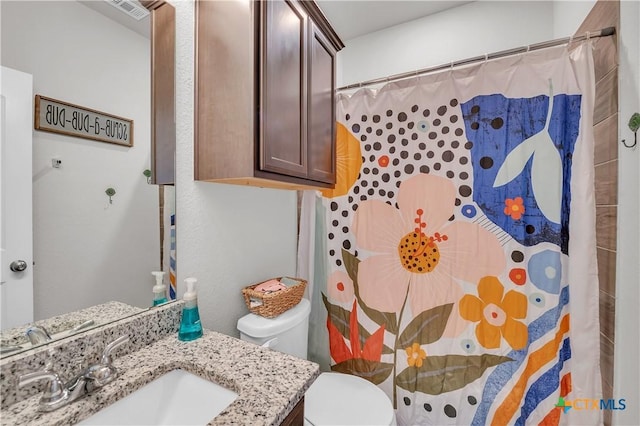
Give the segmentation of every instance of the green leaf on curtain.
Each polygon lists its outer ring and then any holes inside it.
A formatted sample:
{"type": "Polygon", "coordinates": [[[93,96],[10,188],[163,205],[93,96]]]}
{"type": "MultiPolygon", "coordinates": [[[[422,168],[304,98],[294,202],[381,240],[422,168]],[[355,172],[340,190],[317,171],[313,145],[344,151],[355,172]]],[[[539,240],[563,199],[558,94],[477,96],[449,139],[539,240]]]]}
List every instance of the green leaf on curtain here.
{"type": "Polygon", "coordinates": [[[397,376],[396,385],[410,392],[421,392],[433,395],[437,395],[459,389],[476,380],[482,376],[486,369],[513,360],[508,357],[484,354],[471,356],[457,355],[435,356],[426,356],[421,367],[408,367],[397,376]]]}
{"type": "MultiPolygon", "coordinates": [[[[350,331],[349,320],[350,312],[345,309],[330,302],[324,293],[321,293],[323,302],[329,315],[330,320],[346,339],[350,339],[350,331]]],[[[360,323],[359,326],[359,338],[362,348],[371,335],[360,323]]],[[[382,352],[384,354],[392,354],[394,353],[393,349],[384,344],[382,352]]]]}
{"type": "Polygon", "coordinates": [[[358,273],[358,267],[360,260],[352,254],[346,250],[342,248],[342,256],[344,265],[347,273],[353,282],[355,295],[359,305],[365,314],[373,321],[380,325],[385,325],[385,330],[386,330],[393,334],[398,334],[398,326],[396,317],[396,313],[391,313],[381,312],[367,306],[360,297],[359,288],[357,277],[358,273]]]}
{"type": "Polygon", "coordinates": [[[331,366],[332,371],[355,375],[363,378],[377,385],[381,384],[385,380],[389,377],[393,370],[393,364],[389,363],[376,362],[362,359],[349,359],[338,364],[331,366]]]}
{"type": "Polygon", "coordinates": [[[323,302],[325,306],[331,321],[345,338],[349,339],[349,320],[350,312],[339,306],[330,303],[328,299],[324,293],[321,293],[323,302]]]}
{"type": "Polygon", "coordinates": [[[433,343],[441,338],[452,310],[453,304],[445,304],[428,310],[421,313],[412,320],[404,330],[398,340],[398,349],[409,347],[415,342],[421,345],[433,343]]]}
{"type": "MultiPolygon", "coordinates": [[[[357,281],[357,275],[358,269],[359,259],[346,250],[342,248],[342,256],[344,265],[347,273],[354,283],[354,285],[357,281]]],[[[359,296],[356,294],[357,298],[359,296]]]]}

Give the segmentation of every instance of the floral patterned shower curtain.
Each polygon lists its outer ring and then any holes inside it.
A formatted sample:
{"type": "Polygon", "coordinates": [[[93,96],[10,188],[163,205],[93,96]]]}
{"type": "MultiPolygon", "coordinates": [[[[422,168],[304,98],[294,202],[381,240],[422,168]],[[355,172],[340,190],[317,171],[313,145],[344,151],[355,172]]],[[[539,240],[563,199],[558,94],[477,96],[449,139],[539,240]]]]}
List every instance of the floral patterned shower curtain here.
{"type": "Polygon", "coordinates": [[[323,191],[321,201],[325,214],[326,286],[318,302],[326,316],[332,370],[361,376],[381,387],[394,403],[398,424],[494,424],[598,424],[601,411],[570,409],[572,399],[600,399],[598,301],[594,224],[592,111],[594,90],[590,44],[583,44],[570,54],[564,46],[385,85],[380,91],[362,90],[338,99],[337,136],[338,182],[335,189],[323,191]]]}

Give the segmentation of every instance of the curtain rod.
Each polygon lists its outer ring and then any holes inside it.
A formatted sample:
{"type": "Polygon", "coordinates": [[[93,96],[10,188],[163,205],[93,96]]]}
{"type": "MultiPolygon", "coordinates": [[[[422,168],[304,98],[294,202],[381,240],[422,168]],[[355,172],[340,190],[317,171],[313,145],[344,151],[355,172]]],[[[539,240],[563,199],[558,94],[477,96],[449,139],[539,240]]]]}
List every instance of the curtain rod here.
{"type": "Polygon", "coordinates": [[[615,35],[615,27],[607,27],[595,32],[586,32],[585,34],[573,37],[567,37],[538,43],[526,46],[504,50],[479,56],[421,69],[415,71],[400,73],[385,77],[369,80],[363,82],[351,84],[336,89],[336,91],[341,91],[346,90],[399,80],[432,72],[488,60],[510,56],[531,51],[538,50],[590,39],[615,35]]]}

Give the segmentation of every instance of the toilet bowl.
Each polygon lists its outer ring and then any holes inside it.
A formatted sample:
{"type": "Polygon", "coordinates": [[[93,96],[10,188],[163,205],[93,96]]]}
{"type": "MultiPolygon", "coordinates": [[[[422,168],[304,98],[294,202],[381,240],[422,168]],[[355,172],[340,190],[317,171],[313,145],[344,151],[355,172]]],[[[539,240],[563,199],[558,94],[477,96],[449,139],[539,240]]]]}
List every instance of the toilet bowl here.
{"type": "MultiPolygon", "coordinates": [[[[305,425],[319,426],[324,425],[395,425],[395,416],[391,401],[381,389],[367,380],[353,375],[332,372],[321,374],[306,392],[304,409],[305,425]]],[[[253,314],[248,314],[238,320],[237,326],[241,339],[305,359],[307,355],[308,322],[310,310],[310,302],[303,298],[298,305],[275,318],[269,319],[253,314]]]]}

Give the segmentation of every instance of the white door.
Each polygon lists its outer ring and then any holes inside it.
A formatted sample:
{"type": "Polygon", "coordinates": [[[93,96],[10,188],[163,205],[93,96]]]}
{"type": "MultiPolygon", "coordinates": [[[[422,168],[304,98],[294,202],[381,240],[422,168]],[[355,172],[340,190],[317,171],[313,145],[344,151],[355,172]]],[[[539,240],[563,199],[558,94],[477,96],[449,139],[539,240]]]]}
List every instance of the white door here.
{"type": "Polygon", "coordinates": [[[1,141],[0,164],[0,294],[1,319],[0,328],[7,329],[33,321],[33,283],[32,196],[32,132],[33,114],[32,75],[1,66],[0,73],[1,86],[0,97],[0,135],[1,141]]]}

